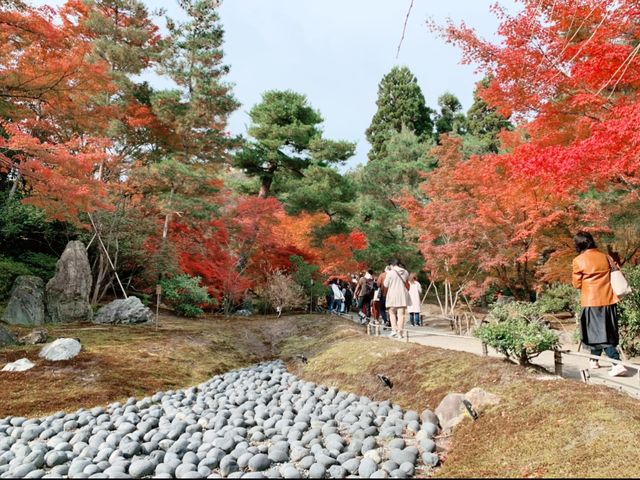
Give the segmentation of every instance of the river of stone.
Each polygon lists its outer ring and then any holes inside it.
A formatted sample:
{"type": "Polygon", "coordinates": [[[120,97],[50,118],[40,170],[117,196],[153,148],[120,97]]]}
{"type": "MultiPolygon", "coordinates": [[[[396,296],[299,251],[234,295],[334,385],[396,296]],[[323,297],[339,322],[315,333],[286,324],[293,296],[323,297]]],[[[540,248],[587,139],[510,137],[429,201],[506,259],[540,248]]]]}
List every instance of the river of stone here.
{"type": "Polygon", "coordinates": [[[178,391],[161,392],[141,400],[129,399],[125,404],[115,403],[105,408],[81,409],[74,413],[60,413],[39,419],[10,417],[0,420],[0,478],[220,478],[342,478],[351,476],[366,478],[403,478],[426,474],[438,461],[433,440],[438,428],[416,412],[403,410],[387,401],[375,402],[368,398],[303,381],[288,373],[282,361],[275,361],[219,375],[196,387],[178,391]]]}

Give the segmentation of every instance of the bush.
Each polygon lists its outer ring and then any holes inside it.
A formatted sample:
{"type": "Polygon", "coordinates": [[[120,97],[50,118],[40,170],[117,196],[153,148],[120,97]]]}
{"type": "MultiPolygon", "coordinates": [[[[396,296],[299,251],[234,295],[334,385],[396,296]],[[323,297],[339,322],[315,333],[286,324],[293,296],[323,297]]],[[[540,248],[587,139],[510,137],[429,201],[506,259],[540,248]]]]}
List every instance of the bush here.
{"type": "Polygon", "coordinates": [[[280,271],[276,271],[268,276],[266,284],[262,290],[260,297],[271,306],[274,310],[282,312],[288,309],[292,309],[304,307],[307,302],[304,290],[293,278],[291,275],[287,275],[280,271]]]}
{"type": "Polygon", "coordinates": [[[489,314],[490,323],[484,324],[474,331],[474,335],[507,357],[515,360],[521,365],[529,365],[531,360],[544,351],[553,349],[559,346],[559,338],[557,334],[547,327],[543,321],[539,306],[533,303],[525,302],[513,302],[508,304],[495,306],[489,314]]]}
{"type": "Polygon", "coordinates": [[[165,279],[160,282],[162,289],[162,297],[174,310],[179,315],[187,317],[197,317],[204,313],[202,306],[211,304],[212,300],[209,295],[206,288],[200,286],[200,277],[192,277],[188,275],[179,275],[169,279],[165,279]]]}
{"type": "Polygon", "coordinates": [[[546,290],[540,294],[537,303],[541,313],[559,313],[568,312],[576,315],[580,310],[579,291],[569,285],[561,283],[555,283],[546,290]]]}
{"type": "Polygon", "coordinates": [[[32,273],[28,266],[21,262],[16,261],[10,258],[4,257],[0,257],[0,300],[4,300],[9,298],[12,287],[16,278],[22,275],[32,275],[32,273]]]}
{"type": "Polygon", "coordinates": [[[620,346],[625,353],[631,356],[635,356],[640,354],[640,266],[623,267],[624,274],[632,289],[632,293],[624,298],[619,304],[619,312],[620,346]]]}

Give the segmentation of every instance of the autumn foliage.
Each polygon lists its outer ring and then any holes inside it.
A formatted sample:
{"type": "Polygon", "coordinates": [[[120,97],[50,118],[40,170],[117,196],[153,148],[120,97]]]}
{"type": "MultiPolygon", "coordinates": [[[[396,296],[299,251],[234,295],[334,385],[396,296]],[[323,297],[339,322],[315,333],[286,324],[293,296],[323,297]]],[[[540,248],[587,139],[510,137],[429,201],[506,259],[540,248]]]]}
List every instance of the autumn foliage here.
{"type": "Polygon", "coordinates": [[[428,176],[423,188],[430,201],[424,204],[412,199],[407,202],[415,226],[421,234],[420,247],[434,278],[451,277],[477,295],[493,284],[518,296],[527,296],[543,282],[565,277],[572,247],[571,238],[576,229],[590,229],[615,245],[625,260],[632,260],[640,247],[631,206],[637,206],[640,159],[640,136],[637,126],[640,119],[640,103],[636,95],[640,84],[640,23],[640,6],[633,0],[521,0],[521,10],[514,16],[495,6],[500,22],[501,43],[495,45],[482,39],[466,24],[435,27],[446,39],[462,48],[464,62],[475,62],[491,80],[480,96],[488,103],[518,122],[516,130],[502,133],[502,153],[464,158],[456,139],[448,139],[434,152],[439,162],[437,170],[428,176]]]}

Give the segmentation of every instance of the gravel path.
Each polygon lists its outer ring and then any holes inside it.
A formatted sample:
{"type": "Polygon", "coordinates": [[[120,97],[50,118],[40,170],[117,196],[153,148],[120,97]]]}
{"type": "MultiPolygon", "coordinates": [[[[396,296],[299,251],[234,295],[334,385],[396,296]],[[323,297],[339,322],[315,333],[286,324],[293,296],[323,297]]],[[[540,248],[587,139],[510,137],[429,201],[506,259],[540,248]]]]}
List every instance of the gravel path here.
{"type": "Polygon", "coordinates": [[[62,412],[40,419],[8,417],[0,421],[0,478],[148,478],[341,478],[351,476],[366,478],[406,478],[418,474],[425,475],[438,461],[433,440],[437,427],[426,420],[434,418],[430,412],[405,411],[387,402],[374,402],[366,398],[300,380],[287,372],[282,362],[275,361],[217,376],[202,385],[185,390],[164,392],[137,401],[133,398],[126,402],[66,414],[62,412]]]}

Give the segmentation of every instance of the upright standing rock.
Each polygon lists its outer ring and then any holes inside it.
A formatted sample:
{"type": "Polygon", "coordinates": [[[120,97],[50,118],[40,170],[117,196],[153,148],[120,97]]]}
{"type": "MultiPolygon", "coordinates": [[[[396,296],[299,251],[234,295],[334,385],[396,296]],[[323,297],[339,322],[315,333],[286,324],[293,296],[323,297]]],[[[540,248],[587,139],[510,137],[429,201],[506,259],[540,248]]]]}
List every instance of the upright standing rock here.
{"type": "Polygon", "coordinates": [[[78,241],[70,241],[56,265],[56,272],[53,278],[46,285],[46,308],[48,320],[55,323],[61,322],[84,321],[91,321],[93,315],[89,300],[92,283],[90,266],[86,250],[82,242],[78,241]]]}
{"type": "Polygon", "coordinates": [[[17,342],[17,338],[10,332],[0,325],[0,347],[12,345],[15,345],[17,342]]]}
{"type": "Polygon", "coordinates": [[[44,293],[44,281],[37,276],[17,276],[12,289],[10,299],[3,314],[2,319],[5,323],[14,325],[33,326],[44,324],[45,320],[44,293]]]}

